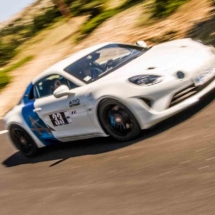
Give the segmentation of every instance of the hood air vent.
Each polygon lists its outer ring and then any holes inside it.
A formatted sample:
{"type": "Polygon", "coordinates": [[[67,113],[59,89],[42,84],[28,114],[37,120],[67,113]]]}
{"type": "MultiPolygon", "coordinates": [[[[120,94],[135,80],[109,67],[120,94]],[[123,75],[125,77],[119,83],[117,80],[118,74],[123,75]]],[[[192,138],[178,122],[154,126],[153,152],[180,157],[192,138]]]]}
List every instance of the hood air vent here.
{"type": "Polygon", "coordinates": [[[157,67],[150,67],[148,68],[146,69],[148,70],[153,70],[157,67]]]}

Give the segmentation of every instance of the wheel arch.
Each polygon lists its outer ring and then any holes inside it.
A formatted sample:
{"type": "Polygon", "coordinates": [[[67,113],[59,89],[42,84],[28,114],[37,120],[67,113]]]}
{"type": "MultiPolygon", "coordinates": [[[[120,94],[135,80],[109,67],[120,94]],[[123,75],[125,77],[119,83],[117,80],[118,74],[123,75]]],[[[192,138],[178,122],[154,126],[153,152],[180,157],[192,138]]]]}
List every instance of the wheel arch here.
{"type": "Polygon", "coordinates": [[[24,127],[19,123],[15,122],[11,122],[8,126],[8,136],[10,140],[10,141],[14,147],[18,149],[11,137],[10,130],[11,130],[13,126],[19,126],[20,127],[26,132],[34,139],[30,133],[29,133],[25,127],[24,127]]]}
{"type": "Polygon", "coordinates": [[[24,126],[23,123],[20,123],[12,121],[12,122],[9,123],[7,127],[8,131],[8,135],[12,144],[15,146],[10,136],[10,130],[12,127],[13,126],[18,126],[25,130],[25,132],[27,132],[31,137],[34,141],[38,148],[46,147],[45,146],[45,145],[41,143],[41,141],[36,137],[28,126],[24,123],[24,126]]]}
{"type": "Polygon", "coordinates": [[[95,114],[97,122],[98,123],[105,134],[109,135],[105,130],[102,125],[100,121],[98,113],[99,107],[102,101],[106,100],[111,99],[115,100],[121,103],[129,109],[129,110],[133,115],[141,128],[141,123],[137,116],[134,112],[133,110],[128,103],[127,104],[124,100],[114,96],[110,95],[105,95],[107,96],[102,96],[97,102],[95,109],[95,114]]]}

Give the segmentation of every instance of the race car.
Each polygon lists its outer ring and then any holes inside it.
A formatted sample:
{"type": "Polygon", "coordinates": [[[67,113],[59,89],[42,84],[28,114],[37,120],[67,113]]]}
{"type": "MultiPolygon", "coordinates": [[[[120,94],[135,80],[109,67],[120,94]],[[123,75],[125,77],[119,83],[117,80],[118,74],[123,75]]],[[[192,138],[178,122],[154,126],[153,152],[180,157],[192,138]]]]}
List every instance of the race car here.
{"type": "Polygon", "coordinates": [[[141,130],[149,128],[161,121],[185,109],[199,101],[201,97],[214,89],[215,85],[215,47],[204,45],[201,41],[197,41],[187,38],[164,43],[148,48],[143,41],[139,41],[136,45],[110,42],[97,45],[82,50],[59,62],[40,74],[30,83],[19,103],[5,115],[4,122],[10,138],[15,147],[28,157],[36,155],[38,149],[51,144],[90,138],[111,136],[119,141],[128,141],[134,139],[139,135],[141,130]]]}

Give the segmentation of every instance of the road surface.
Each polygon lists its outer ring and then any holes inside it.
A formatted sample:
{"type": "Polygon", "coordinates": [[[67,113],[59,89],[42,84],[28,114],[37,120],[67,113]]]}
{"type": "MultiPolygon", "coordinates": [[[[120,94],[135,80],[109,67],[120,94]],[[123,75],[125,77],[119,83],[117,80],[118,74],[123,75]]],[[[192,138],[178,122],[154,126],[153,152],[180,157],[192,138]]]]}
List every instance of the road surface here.
{"type": "MultiPolygon", "coordinates": [[[[7,134],[0,135],[0,158],[1,162],[0,169],[0,215],[7,215],[60,215],[86,215],[188,215],[215,215],[215,209],[215,101],[214,103],[215,94],[213,91],[198,104],[145,132],[136,141],[124,143],[118,143],[109,138],[101,138],[57,145],[41,150],[41,154],[37,157],[32,159],[26,159],[13,148],[8,139],[7,134]]],[[[1,121],[0,128],[3,129],[1,121]]]]}

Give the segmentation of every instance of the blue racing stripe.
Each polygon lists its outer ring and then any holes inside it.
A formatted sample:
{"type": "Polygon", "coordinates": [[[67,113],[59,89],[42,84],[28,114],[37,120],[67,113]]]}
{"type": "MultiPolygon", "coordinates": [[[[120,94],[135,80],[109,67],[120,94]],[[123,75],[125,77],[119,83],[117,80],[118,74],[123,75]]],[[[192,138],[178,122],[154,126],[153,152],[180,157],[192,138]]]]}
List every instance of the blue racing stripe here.
{"type": "Polygon", "coordinates": [[[58,142],[53,135],[52,131],[54,131],[52,128],[47,126],[40,118],[36,112],[33,112],[34,108],[35,110],[34,104],[35,100],[29,100],[27,95],[29,95],[33,86],[34,85],[30,84],[25,93],[23,99],[23,101],[25,105],[22,109],[22,115],[26,123],[31,130],[35,135],[45,146],[58,142]]]}

